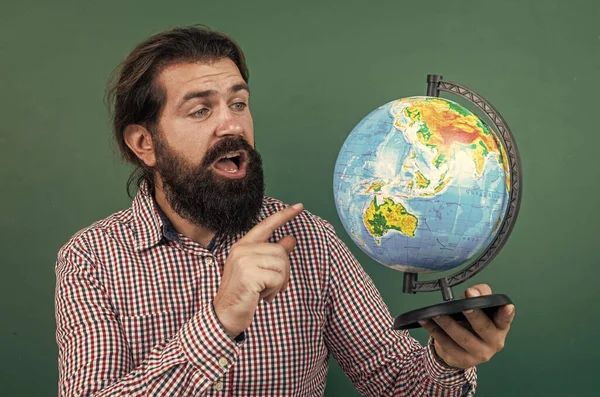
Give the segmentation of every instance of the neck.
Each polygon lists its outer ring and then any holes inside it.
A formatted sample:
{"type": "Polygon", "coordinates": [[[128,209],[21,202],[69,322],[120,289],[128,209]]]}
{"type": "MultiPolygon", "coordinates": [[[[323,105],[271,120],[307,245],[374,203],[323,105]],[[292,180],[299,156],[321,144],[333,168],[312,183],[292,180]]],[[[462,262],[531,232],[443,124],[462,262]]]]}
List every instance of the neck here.
{"type": "Polygon", "coordinates": [[[177,232],[189,238],[204,247],[208,247],[213,238],[215,233],[201,226],[196,225],[183,218],[175,212],[166,199],[166,195],[163,189],[161,181],[155,184],[154,195],[156,202],[173,226],[177,232]]]}

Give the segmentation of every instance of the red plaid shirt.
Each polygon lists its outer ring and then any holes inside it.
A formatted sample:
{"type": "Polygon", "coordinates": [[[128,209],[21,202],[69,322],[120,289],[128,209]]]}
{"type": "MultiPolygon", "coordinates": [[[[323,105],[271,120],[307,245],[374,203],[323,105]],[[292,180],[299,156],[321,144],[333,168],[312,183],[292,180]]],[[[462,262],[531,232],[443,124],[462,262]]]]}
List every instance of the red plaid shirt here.
{"type": "MultiPolygon", "coordinates": [[[[59,349],[59,396],[320,396],[324,393],[330,353],[335,358],[358,390],[367,396],[472,396],[476,383],[475,369],[455,371],[436,362],[431,342],[424,348],[406,332],[391,330],[393,321],[378,291],[329,223],[306,211],[274,233],[270,241],[275,242],[289,233],[296,237],[297,245],[290,257],[291,273],[289,288],[278,295],[272,304],[260,303],[253,321],[240,340],[231,340],[224,332],[213,310],[212,301],[218,289],[224,263],[232,246],[241,236],[215,239],[208,249],[175,232],[143,185],[131,208],[117,213],[79,232],[60,250],[56,267],[56,298],[57,342],[59,349]]],[[[265,197],[261,217],[266,217],[284,208],[285,203],[265,197]]]]}

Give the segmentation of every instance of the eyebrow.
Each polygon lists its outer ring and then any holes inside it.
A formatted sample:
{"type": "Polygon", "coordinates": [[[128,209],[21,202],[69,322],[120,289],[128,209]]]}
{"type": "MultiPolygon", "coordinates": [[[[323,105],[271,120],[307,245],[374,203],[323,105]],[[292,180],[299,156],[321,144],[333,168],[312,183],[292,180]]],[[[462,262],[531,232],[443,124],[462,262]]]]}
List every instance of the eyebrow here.
{"type": "MultiPolygon", "coordinates": [[[[199,98],[204,98],[212,96],[217,94],[217,91],[213,90],[206,90],[202,91],[193,91],[186,94],[184,96],[180,103],[179,102],[178,109],[182,106],[188,101],[192,99],[199,98]]],[[[245,83],[238,83],[229,88],[229,93],[236,93],[240,91],[244,90],[250,93],[249,86],[245,83]]]]}

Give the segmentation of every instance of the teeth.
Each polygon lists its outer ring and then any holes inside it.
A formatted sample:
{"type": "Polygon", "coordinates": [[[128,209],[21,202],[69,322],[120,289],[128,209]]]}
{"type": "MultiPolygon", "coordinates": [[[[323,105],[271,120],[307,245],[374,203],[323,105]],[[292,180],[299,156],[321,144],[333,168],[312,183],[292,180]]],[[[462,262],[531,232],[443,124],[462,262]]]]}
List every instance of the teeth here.
{"type": "Polygon", "coordinates": [[[239,152],[233,152],[235,153],[230,153],[224,156],[224,158],[231,158],[239,156],[239,152]]]}

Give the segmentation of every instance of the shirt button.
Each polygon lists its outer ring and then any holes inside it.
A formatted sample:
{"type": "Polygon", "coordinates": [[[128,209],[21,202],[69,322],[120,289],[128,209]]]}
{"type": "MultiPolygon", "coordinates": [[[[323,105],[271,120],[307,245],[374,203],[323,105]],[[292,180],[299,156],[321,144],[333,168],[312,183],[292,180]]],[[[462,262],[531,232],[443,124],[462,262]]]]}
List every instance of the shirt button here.
{"type": "Polygon", "coordinates": [[[207,265],[212,265],[214,261],[213,261],[212,257],[207,257],[205,261],[207,265]]]}
{"type": "Polygon", "coordinates": [[[225,367],[229,364],[226,358],[223,357],[218,360],[218,362],[219,366],[224,368],[225,367]]]}
{"type": "Polygon", "coordinates": [[[214,386],[217,391],[222,391],[223,389],[223,383],[219,381],[219,382],[216,383],[215,386],[214,386]]]}

